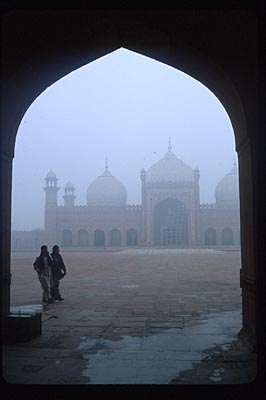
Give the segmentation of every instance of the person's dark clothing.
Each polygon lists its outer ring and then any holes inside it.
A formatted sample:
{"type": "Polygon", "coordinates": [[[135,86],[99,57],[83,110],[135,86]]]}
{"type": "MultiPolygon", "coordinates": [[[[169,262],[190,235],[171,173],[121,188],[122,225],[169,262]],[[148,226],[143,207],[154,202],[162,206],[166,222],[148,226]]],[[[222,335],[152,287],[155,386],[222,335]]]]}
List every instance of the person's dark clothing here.
{"type": "Polygon", "coordinates": [[[66,273],[66,268],[63,260],[61,255],[59,254],[51,253],[52,265],[52,271],[53,277],[56,277],[59,281],[66,273]]]}
{"type": "Polygon", "coordinates": [[[54,300],[62,300],[62,297],[59,291],[59,283],[60,279],[62,279],[66,273],[66,268],[61,255],[59,254],[51,253],[52,265],[51,272],[52,270],[52,275],[53,285],[51,288],[51,295],[54,300]]]}
{"type": "MultiPolygon", "coordinates": [[[[44,250],[42,250],[40,255],[36,258],[33,264],[34,268],[38,274],[38,278],[41,284],[41,286],[43,290],[43,297],[42,301],[46,303],[52,302],[51,301],[51,284],[52,286],[51,276],[52,260],[48,252],[44,250]]],[[[47,246],[42,246],[45,247],[47,246]]]]}

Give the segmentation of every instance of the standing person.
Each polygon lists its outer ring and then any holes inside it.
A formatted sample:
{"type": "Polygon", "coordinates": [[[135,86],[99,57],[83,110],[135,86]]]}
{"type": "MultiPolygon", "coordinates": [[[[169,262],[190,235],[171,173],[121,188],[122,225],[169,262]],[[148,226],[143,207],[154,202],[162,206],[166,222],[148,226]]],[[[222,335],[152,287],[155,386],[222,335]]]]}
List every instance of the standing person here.
{"type": "Polygon", "coordinates": [[[66,268],[62,257],[60,253],[59,252],[59,246],[54,244],[53,249],[51,254],[52,264],[52,275],[53,285],[51,288],[51,295],[53,300],[58,301],[63,301],[64,299],[61,295],[59,291],[59,282],[66,274],[66,268]]]}
{"type": "Polygon", "coordinates": [[[53,301],[50,295],[51,281],[51,275],[52,259],[51,259],[46,245],[42,245],[44,246],[41,246],[41,251],[40,255],[36,258],[33,264],[34,268],[38,274],[38,278],[41,284],[41,286],[43,290],[43,297],[42,301],[45,303],[52,303],[53,301]]]}

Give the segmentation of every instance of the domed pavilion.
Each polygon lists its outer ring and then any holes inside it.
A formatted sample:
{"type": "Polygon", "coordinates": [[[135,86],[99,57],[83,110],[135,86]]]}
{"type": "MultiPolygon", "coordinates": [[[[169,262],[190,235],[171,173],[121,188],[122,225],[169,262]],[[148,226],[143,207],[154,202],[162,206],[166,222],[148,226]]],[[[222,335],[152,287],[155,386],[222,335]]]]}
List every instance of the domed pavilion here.
{"type": "Polygon", "coordinates": [[[126,190],[123,184],[115,177],[109,172],[107,162],[104,172],[92,182],[89,186],[87,190],[87,202],[88,206],[113,207],[126,207],[127,194],[126,190]]]}
{"type": "Polygon", "coordinates": [[[201,222],[200,220],[202,244],[212,246],[217,244],[225,246],[240,245],[240,225],[239,202],[239,187],[238,172],[235,161],[231,171],[222,178],[217,184],[215,190],[215,196],[216,202],[213,204],[203,204],[200,206],[201,222]]]}
{"type": "Polygon", "coordinates": [[[235,162],[232,170],[219,181],[215,189],[215,197],[217,206],[225,207],[229,206],[239,206],[239,187],[238,172],[235,162]]]}

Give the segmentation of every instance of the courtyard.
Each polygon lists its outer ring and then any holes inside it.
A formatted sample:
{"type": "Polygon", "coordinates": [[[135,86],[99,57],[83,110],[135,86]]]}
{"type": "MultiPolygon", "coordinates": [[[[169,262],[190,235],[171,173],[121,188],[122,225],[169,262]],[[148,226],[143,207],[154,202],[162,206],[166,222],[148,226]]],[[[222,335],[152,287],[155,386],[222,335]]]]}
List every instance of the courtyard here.
{"type": "Polygon", "coordinates": [[[239,274],[241,263],[241,251],[227,251],[208,249],[159,249],[133,248],[120,251],[61,251],[68,271],[60,285],[63,302],[43,306],[41,288],[32,264],[39,252],[12,252],[11,261],[12,267],[11,304],[12,310],[42,310],[42,335],[29,342],[4,346],[2,363],[4,380],[8,383],[27,384],[75,384],[79,385],[130,384],[152,384],[157,385],[180,384],[239,384],[251,382],[256,375],[256,357],[238,340],[237,335],[241,328],[241,290],[239,286],[239,274]]]}

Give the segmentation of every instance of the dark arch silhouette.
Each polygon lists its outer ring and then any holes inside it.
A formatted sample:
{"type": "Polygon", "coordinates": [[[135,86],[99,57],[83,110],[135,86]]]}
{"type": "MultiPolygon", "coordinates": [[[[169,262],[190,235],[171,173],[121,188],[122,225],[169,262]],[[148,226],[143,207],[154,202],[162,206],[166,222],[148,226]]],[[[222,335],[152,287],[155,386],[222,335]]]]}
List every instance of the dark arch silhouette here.
{"type": "Polygon", "coordinates": [[[241,234],[240,229],[237,233],[237,244],[240,245],[241,245],[241,234]]]}
{"type": "Polygon", "coordinates": [[[204,244],[207,245],[216,245],[217,243],[217,238],[216,231],[215,229],[210,227],[211,228],[206,229],[205,233],[204,234],[204,244]]]}
{"type": "Polygon", "coordinates": [[[229,114],[234,130],[240,165],[241,239],[244,250],[242,257],[241,287],[243,292],[244,330],[251,343],[264,343],[264,331],[260,327],[260,317],[265,309],[263,283],[257,286],[255,282],[264,282],[265,260],[265,234],[264,230],[265,212],[265,181],[262,172],[264,168],[264,121],[261,115],[263,95],[259,98],[261,91],[260,79],[264,77],[264,64],[259,52],[254,51],[255,47],[263,51],[263,41],[257,41],[257,32],[264,29],[263,9],[255,5],[246,9],[244,4],[237,13],[218,12],[212,9],[199,8],[198,12],[177,9],[170,13],[165,9],[156,14],[152,10],[137,12],[124,11],[111,13],[97,10],[84,15],[84,11],[72,13],[72,10],[63,10],[54,16],[52,10],[35,10],[25,13],[23,17],[19,14],[20,10],[13,10],[4,21],[5,25],[4,48],[2,63],[5,69],[3,74],[4,80],[2,119],[3,133],[3,145],[0,150],[3,161],[2,211],[4,216],[2,245],[3,253],[3,315],[8,316],[10,308],[10,250],[12,162],[16,133],[23,115],[37,96],[60,78],[82,66],[122,46],[170,65],[186,73],[200,81],[218,97],[229,114]],[[15,51],[22,43],[27,44],[27,52],[15,51]],[[246,61],[240,64],[239,55],[246,61]],[[69,20],[75,29],[69,29],[69,20]],[[26,28],[31,25],[30,34],[26,28]]]}
{"type": "Polygon", "coordinates": [[[135,229],[131,229],[127,231],[127,246],[137,246],[138,244],[138,233],[135,229]]]}
{"type": "Polygon", "coordinates": [[[99,229],[98,229],[94,231],[94,246],[105,246],[105,232],[103,230],[99,229]]]}
{"type": "Polygon", "coordinates": [[[113,246],[121,246],[122,241],[121,240],[121,231],[117,229],[115,229],[110,232],[110,245],[113,246]]]}

